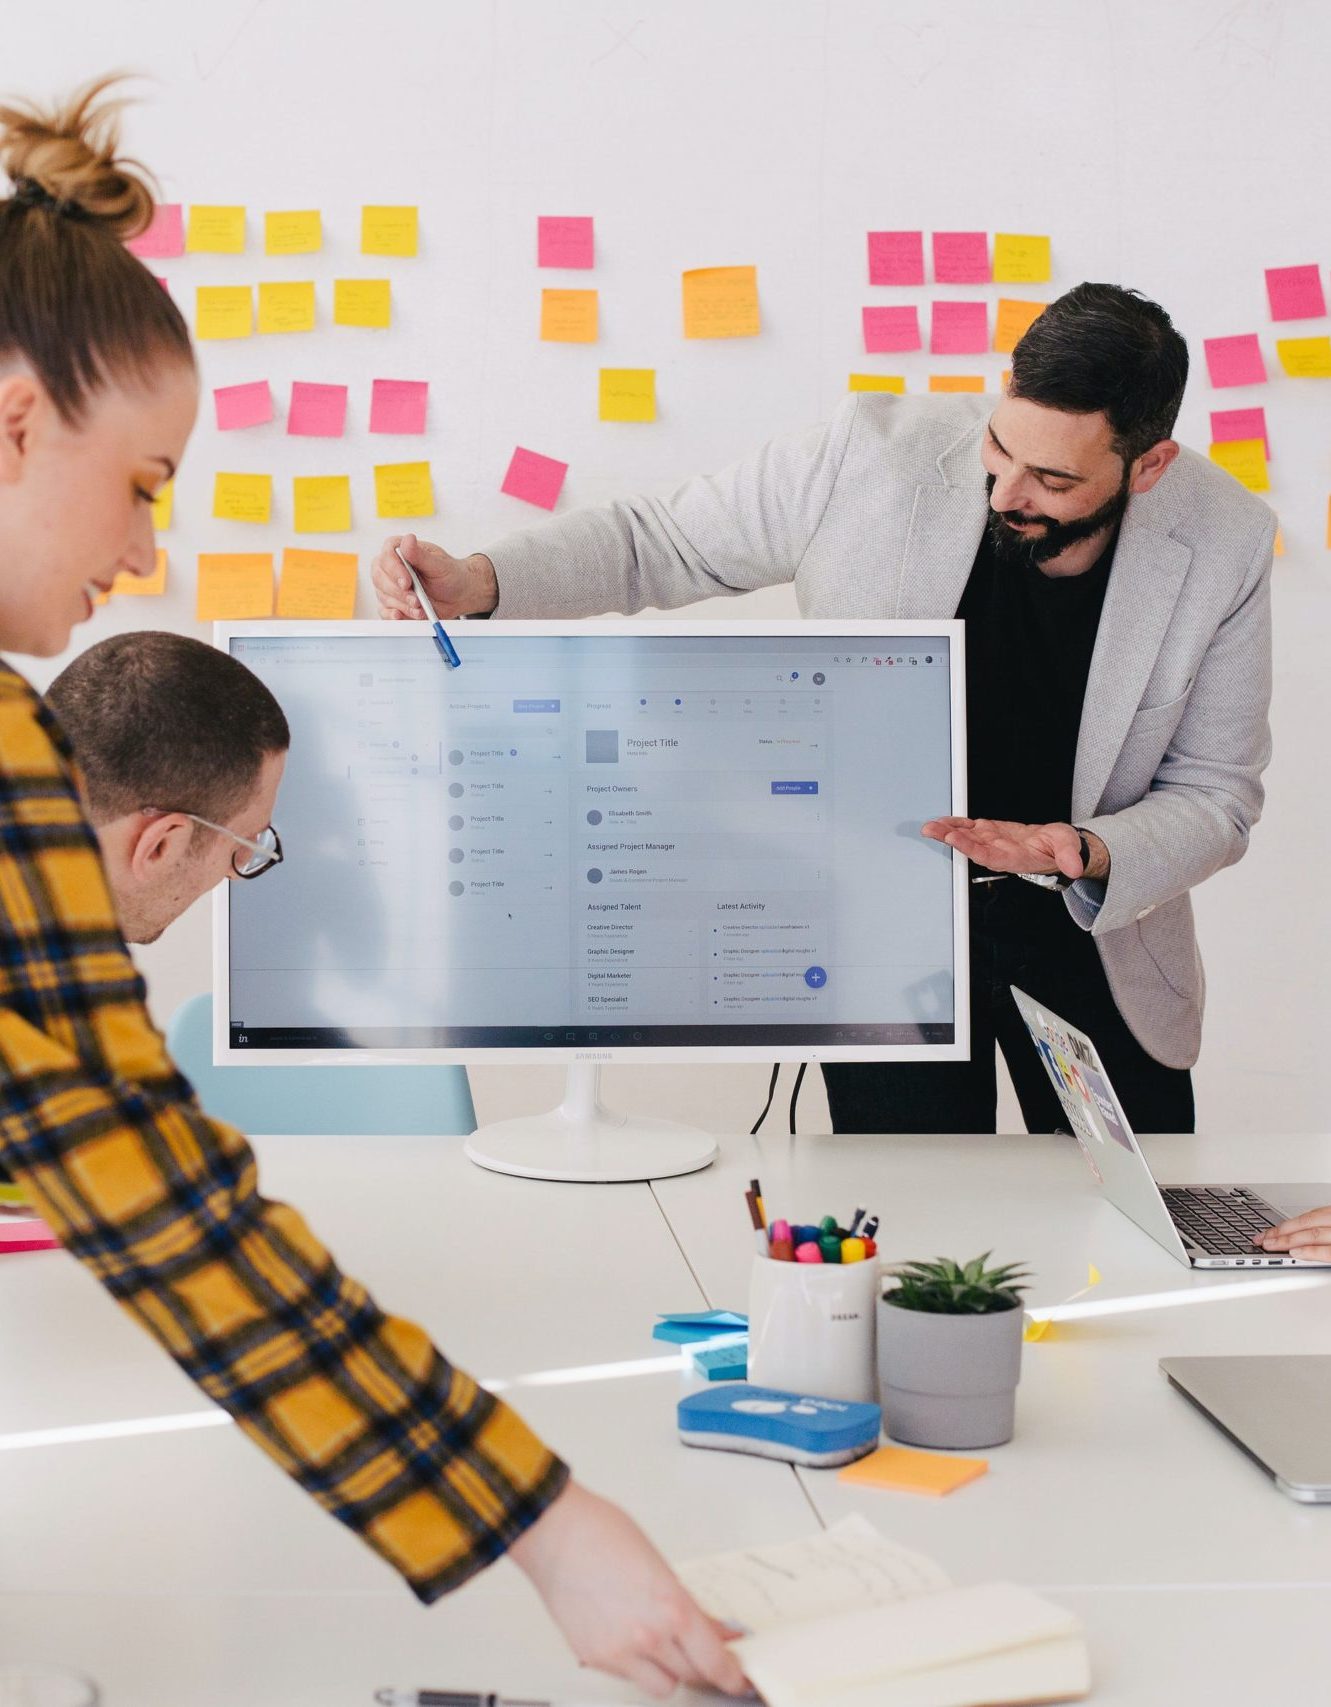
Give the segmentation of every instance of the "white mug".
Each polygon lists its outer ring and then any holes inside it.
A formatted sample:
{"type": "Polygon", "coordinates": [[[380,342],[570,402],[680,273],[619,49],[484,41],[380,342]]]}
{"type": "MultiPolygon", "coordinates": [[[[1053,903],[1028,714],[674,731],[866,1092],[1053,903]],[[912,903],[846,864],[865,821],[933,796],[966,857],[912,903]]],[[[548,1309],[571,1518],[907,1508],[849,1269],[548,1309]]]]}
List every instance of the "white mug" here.
{"type": "Polygon", "coordinates": [[[748,1380],[755,1385],[835,1400],[878,1403],[876,1340],[879,1264],[875,1257],[851,1264],[807,1264],[755,1256],[751,1276],[749,1306],[748,1380]]]}

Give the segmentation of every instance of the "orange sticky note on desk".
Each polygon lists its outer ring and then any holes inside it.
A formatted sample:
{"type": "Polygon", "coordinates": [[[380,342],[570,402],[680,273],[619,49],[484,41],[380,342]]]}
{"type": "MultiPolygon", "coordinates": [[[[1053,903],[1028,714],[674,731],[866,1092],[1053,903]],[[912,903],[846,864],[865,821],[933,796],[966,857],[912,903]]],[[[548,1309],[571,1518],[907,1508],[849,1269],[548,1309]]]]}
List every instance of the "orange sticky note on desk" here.
{"type": "Polygon", "coordinates": [[[756,266],[747,266],[695,269],[682,273],[684,336],[689,339],[755,336],[761,330],[756,266]]]}
{"type": "Polygon", "coordinates": [[[287,333],[313,330],[315,325],[315,286],[313,281],[261,282],[258,287],[258,329],[260,333],[287,333]]]}
{"type": "Polygon", "coordinates": [[[293,477],[293,530],[302,533],[349,532],[352,524],[350,476],[293,477]]]}
{"type": "Polygon", "coordinates": [[[204,554],[199,554],[196,613],[200,621],[231,620],[270,617],[273,613],[273,558],[271,553],[249,554],[204,554]]]}
{"type": "Polygon", "coordinates": [[[420,461],[388,465],[376,465],[374,469],[377,515],[382,518],[428,517],[434,515],[434,502],[429,462],[420,461]]]}
{"type": "Polygon", "coordinates": [[[283,551],[276,607],[277,617],[331,620],[351,619],[354,614],[358,561],[356,554],[288,548],[283,551]]]}
{"type": "Polygon", "coordinates": [[[245,252],[245,210],[244,206],[194,205],[189,208],[186,242],[186,251],[192,253],[218,253],[237,254],[245,252]]]}
{"type": "Polygon", "coordinates": [[[540,335],[543,341],[591,343],[598,339],[598,292],[594,290],[542,289],[540,335]]]}
{"type": "Polygon", "coordinates": [[[941,1496],[976,1479],[988,1470],[988,1460],[930,1453],[897,1446],[885,1446],[838,1471],[838,1480],[850,1483],[941,1496]]]}
{"type": "Polygon", "coordinates": [[[272,211],[265,214],[265,252],[269,255],[286,255],[316,252],[322,248],[322,230],[321,213],[317,210],[272,211]]]}
{"type": "Polygon", "coordinates": [[[198,286],[196,290],[196,334],[199,339],[224,339],[249,337],[253,330],[253,294],[250,285],[240,286],[198,286]]]}
{"type": "Polygon", "coordinates": [[[993,343],[994,352],[1010,353],[1028,329],[1043,312],[1047,304],[1017,299],[999,299],[996,316],[993,343]]]}
{"type": "Polygon", "coordinates": [[[335,279],[334,284],[334,323],[340,326],[385,329],[391,325],[391,287],[389,279],[335,279]]]}

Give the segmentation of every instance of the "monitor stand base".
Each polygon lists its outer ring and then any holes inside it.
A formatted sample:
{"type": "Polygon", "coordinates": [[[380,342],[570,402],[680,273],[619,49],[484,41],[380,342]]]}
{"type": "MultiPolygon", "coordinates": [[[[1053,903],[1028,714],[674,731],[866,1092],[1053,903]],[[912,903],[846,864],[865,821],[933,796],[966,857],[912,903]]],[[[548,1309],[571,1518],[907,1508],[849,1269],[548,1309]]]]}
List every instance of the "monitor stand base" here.
{"type": "Polygon", "coordinates": [[[600,1067],[590,1063],[573,1063],[568,1070],[564,1100],[559,1107],[537,1115],[496,1122],[478,1128],[464,1146],[469,1160],[491,1171],[529,1178],[577,1182],[629,1182],[680,1175],[708,1167],[718,1154],[714,1139],[701,1129],[662,1120],[633,1117],[606,1109],[600,1099],[600,1067]]]}

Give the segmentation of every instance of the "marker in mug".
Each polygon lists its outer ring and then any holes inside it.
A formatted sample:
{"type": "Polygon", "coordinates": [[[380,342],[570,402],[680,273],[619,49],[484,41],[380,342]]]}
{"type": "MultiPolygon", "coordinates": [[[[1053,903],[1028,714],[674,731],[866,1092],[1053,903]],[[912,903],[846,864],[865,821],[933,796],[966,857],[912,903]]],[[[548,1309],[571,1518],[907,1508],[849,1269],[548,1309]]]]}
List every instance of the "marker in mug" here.
{"type": "Polygon", "coordinates": [[[408,573],[416,596],[426,617],[433,626],[435,643],[447,663],[454,668],[460,667],[461,660],[437,615],[431,601],[426,594],[417,572],[407,559],[399,547],[394,546],[395,553],[408,573]]]}
{"type": "Polygon", "coordinates": [[[754,1232],[756,1249],[761,1256],[768,1256],[768,1240],[758,1205],[758,1200],[754,1192],[751,1190],[744,1194],[754,1232]]]}

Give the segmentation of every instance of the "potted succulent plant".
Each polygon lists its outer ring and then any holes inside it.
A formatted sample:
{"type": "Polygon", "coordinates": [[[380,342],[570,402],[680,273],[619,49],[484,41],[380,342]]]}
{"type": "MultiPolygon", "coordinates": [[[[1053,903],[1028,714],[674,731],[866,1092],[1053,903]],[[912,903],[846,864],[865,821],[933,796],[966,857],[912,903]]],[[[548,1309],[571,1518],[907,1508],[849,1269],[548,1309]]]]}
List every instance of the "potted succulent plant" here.
{"type": "Polygon", "coordinates": [[[947,1259],[906,1264],[897,1270],[879,1305],[878,1356],[885,1429],[892,1438],[908,1444],[940,1448],[977,1448],[1002,1444],[1012,1437],[1023,1337],[1022,1296],[1029,1275],[1015,1264],[987,1267],[990,1252],[963,1265],[947,1259]]]}

